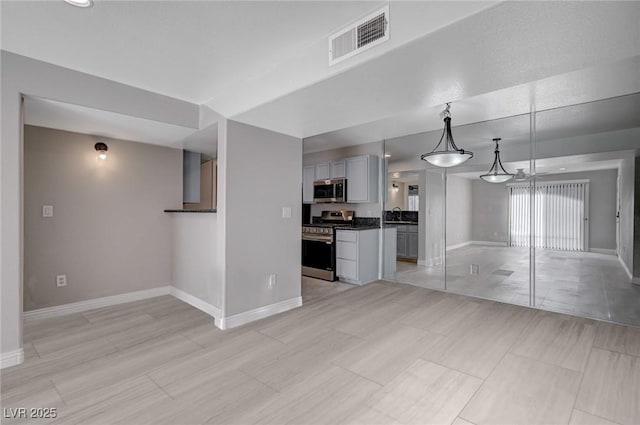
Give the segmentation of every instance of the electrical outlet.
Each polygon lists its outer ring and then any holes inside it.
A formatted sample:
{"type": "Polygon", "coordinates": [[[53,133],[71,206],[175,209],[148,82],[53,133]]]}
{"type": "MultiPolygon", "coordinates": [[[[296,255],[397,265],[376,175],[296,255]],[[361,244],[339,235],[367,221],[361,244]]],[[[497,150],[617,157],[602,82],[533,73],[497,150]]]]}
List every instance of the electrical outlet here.
{"type": "Polygon", "coordinates": [[[42,208],[42,217],[53,217],[53,206],[51,205],[43,205],[42,208]]]}
{"type": "Polygon", "coordinates": [[[56,278],[56,286],[59,287],[67,286],[67,278],[66,274],[61,274],[63,275],[57,275],[56,278]]]}
{"type": "Polygon", "coordinates": [[[277,282],[277,274],[270,274],[269,277],[268,286],[269,284],[269,289],[273,289],[275,286],[277,282]]]}
{"type": "Polygon", "coordinates": [[[292,211],[291,207],[283,207],[282,210],[282,218],[287,219],[292,217],[292,211]]]}
{"type": "Polygon", "coordinates": [[[473,275],[479,275],[479,267],[481,267],[477,264],[471,264],[470,267],[470,274],[473,275]]]}

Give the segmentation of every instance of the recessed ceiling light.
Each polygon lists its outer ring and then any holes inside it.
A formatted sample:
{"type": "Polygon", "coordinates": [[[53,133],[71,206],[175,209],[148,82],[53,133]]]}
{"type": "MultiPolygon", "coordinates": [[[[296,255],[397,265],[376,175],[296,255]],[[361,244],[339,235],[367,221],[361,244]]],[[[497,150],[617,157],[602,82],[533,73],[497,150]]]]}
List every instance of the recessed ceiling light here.
{"type": "Polygon", "coordinates": [[[93,0],[63,0],[67,3],[74,6],[83,8],[87,8],[92,6],[93,4],[93,0]]]}
{"type": "Polygon", "coordinates": [[[564,171],[567,169],[564,167],[559,168],[560,171],[564,171]]]}

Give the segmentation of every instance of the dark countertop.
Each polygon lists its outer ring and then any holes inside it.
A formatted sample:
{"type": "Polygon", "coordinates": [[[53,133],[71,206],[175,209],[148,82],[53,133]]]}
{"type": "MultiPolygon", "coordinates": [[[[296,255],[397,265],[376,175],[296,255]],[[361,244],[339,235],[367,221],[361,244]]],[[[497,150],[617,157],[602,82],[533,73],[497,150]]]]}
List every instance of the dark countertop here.
{"type": "Polygon", "coordinates": [[[380,226],[366,225],[362,225],[360,226],[344,227],[340,227],[335,230],[337,230],[358,231],[376,229],[380,229],[380,226]]]}
{"type": "Polygon", "coordinates": [[[384,224],[385,226],[392,225],[416,225],[420,224],[418,222],[406,221],[385,221],[384,224]]]}
{"type": "Polygon", "coordinates": [[[165,209],[164,212],[167,213],[217,213],[217,209],[165,209]]]}

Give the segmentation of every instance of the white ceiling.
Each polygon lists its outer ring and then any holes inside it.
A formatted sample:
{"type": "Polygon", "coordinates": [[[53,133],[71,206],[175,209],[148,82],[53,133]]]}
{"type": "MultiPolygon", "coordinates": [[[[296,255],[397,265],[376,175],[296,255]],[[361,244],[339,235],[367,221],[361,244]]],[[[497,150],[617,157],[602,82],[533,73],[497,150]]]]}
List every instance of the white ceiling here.
{"type": "MultiPolygon", "coordinates": [[[[551,141],[586,135],[640,127],[640,93],[576,105],[537,112],[535,125],[537,142],[551,141]]],[[[452,132],[457,145],[466,149],[472,150],[493,148],[492,138],[501,137],[503,150],[508,150],[515,144],[528,144],[530,140],[531,119],[529,114],[525,114],[458,126],[456,119],[451,119],[454,126],[452,132]]],[[[437,143],[441,136],[443,123],[439,121],[439,129],[387,140],[385,144],[385,152],[392,155],[390,159],[391,163],[418,156],[431,150],[437,143]]],[[[640,148],[640,141],[637,140],[638,148],[640,148]]]]}
{"type": "Polygon", "coordinates": [[[24,116],[25,124],[75,132],[92,135],[157,145],[200,152],[216,158],[217,150],[217,123],[200,130],[165,123],[86,107],[32,96],[25,96],[24,109],[24,116]]]}
{"type": "MultiPolygon", "coordinates": [[[[620,168],[623,156],[620,152],[617,159],[610,159],[611,155],[596,154],[592,155],[580,155],[541,159],[537,160],[535,167],[537,177],[543,180],[553,179],[555,175],[567,174],[569,173],[616,169],[620,168]]],[[[530,165],[528,161],[521,161],[519,162],[512,162],[503,164],[508,172],[515,173],[521,167],[526,175],[530,176],[530,165]]],[[[479,175],[487,171],[477,172],[468,172],[456,173],[455,171],[448,174],[474,180],[479,179],[479,175]]]]}
{"type": "MultiPolygon", "coordinates": [[[[452,100],[455,126],[527,112],[533,103],[539,109],[552,108],[640,91],[640,3],[636,2],[391,2],[390,40],[333,68],[327,65],[327,35],[386,3],[382,2],[326,1],[283,2],[164,1],[152,2],[96,0],[92,9],[73,8],[60,0],[36,1],[2,1],[1,49],[199,104],[204,104],[234,120],[305,138],[305,152],[374,141],[440,128],[438,114],[444,102],[452,100]]],[[[165,133],[176,143],[186,140],[182,134],[165,133]]],[[[199,135],[204,140],[211,140],[212,126],[199,135]]],[[[161,140],[150,129],[146,139],[161,140]]]]}
{"type": "Polygon", "coordinates": [[[72,7],[60,0],[45,1],[2,1],[2,49],[30,57],[199,104],[207,103],[225,116],[230,116],[311,84],[362,61],[491,6],[496,2],[399,2],[393,6],[394,21],[392,41],[337,68],[328,69],[327,36],[386,3],[379,1],[288,1],[113,1],[95,0],[93,7],[86,9],[72,7]]]}
{"type": "Polygon", "coordinates": [[[25,124],[64,130],[93,135],[148,143],[174,147],[177,140],[183,139],[196,131],[192,128],[184,127],[136,117],[81,106],[37,97],[25,96],[24,110],[25,118],[25,124]]]}

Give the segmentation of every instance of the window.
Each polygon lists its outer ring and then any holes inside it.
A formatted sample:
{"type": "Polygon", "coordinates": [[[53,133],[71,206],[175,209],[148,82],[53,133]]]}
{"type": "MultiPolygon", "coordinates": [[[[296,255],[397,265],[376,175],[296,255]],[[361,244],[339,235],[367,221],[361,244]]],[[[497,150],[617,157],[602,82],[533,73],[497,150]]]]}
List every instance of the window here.
{"type": "MultiPolygon", "coordinates": [[[[588,203],[589,185],[588,181],[569,181],[565,182],[551,182],[537,183],[535,190],[535,247],[561,250],[578,251],[586,251],[588,246],[588,203]]],[[[509,193],[509,241],[511,246],[528,247],[530,236],[530,217],[531,187],[527,185],[513,185],[508,187],[509,193]]]]}
{"type": "Polygon", "coordinates": [[[408,201],[407,210],[410,211],[418,211],[419,209],[419,193],[418,186],[416,185],[409,185],[408,188],[408,201]]]}

